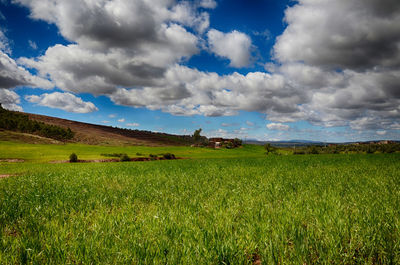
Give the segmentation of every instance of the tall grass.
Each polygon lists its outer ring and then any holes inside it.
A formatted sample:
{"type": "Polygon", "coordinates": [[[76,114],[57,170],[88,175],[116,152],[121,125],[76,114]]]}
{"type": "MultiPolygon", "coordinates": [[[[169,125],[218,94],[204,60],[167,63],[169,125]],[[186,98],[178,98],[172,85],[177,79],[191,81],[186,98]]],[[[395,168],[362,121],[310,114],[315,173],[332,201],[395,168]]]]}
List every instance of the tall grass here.
{"type": "Polygon", "coordinates": [[[164,161],[137,163],[76,164],[50,165],[26,165],[27,174],[0,180],[0,264],[239,264],[252,264],[257,258],[266,264],[400,264],[400,258],[400,154],[382,155],[270,156],[263,158],[211,159],[164,161]]]}

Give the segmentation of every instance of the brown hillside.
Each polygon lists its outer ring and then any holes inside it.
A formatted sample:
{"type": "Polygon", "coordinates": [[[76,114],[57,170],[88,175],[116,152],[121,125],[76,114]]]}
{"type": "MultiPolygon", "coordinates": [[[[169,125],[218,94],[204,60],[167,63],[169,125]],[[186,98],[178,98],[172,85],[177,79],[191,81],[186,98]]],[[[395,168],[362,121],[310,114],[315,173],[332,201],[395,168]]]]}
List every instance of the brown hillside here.
{"type": "Polygon", "coordinates": [[[98,125],[74,121],[52,117],[41,115],[26,113],[29,117],[31,119],[66,128],[69,127],[75,134],[75,135],[71,142],[76,142],[94,145],[143,145],[150,146],[181,145],[189,145],[190,143],[191,137],[187,136],[182,136],[160,133],[156,133],[148,131],[132,130],[116,128],[109,126],[98,125]]]}

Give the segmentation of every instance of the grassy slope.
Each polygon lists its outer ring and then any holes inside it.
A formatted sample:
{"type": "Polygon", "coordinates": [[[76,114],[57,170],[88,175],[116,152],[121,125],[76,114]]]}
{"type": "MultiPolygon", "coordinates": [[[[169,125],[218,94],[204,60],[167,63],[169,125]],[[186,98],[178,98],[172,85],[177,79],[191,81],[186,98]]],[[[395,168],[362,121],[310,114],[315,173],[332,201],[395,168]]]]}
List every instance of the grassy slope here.
{"type": "MultiPolygon", "coordinates": [[[[0,264],[12,264],[29,262],[41,264],[91,263],[118,264],[251,264],[258,256],[264,264],[308,264],[321,263],[346,264],[400,264],[400,154],[378,155],[346,155],[262,156],[262,149],[250,147],[234,150],[215,150],[179,148],[170,151],[198,159],[170,161],[90,164],[51,164],[34,162],[49,160],[54,155],[63,156],[77,150],[89,158],[104,152],[119,152],[119,149],[78,145],[54,146],[39,146],[0,143],[0,148],[8,154],[32,159],[32,163],[13,164],[1,163],[0,171],[25,172],[22,176],[0,179],[0,264]],[[45,158],[35,158],[41,149],[45,158]]],[[[140,152],[156,153],[165,149],[144,148],[140,152]]],[[[122,150],[130,154],[138,152],[133,146],[122,150]]]]}
{"type": "Polygon", "coordinates": [[[158,147],[136,146],[99,146],[79,144],[52,145],[46,144],[28,144],[5,141],[0,141],[0,159],[11,158],[17,158],[26,160],[28,162],[47,162],[57,160],[67,160],[70,154],[74,151],[77,154],[79,159],[92,159],[105,158],[100,155],[102,154],[109,153],[126,153],[132,157],[136,157],[137,152],[147,156],[150,154],[172,153],[179,157],[190,158],[211,158],[234,157],[259,157],[263,156],[263,146],[247,145],[243,148],[231,149],[221,149],[199,148],[179,146],[158,147]]]}

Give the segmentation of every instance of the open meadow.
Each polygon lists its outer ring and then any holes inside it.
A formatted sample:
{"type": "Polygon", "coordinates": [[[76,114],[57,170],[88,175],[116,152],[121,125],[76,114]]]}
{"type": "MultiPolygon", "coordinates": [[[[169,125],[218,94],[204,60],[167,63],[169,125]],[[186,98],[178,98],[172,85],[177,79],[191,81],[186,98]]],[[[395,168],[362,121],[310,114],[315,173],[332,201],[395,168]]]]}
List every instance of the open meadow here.
{"type": "Polygon", "coordinates": [[[21,163],[0,162],[0,175],[13,175],[0,179],[0,264],[400,264],[400,154],[282,155],[265,155],[262,147],[246,145],[242,148],[217,150],[185,147],[108,147],[77,144],[59,145],[37,145],[0,141],[0,159],[24,159],[21,163]],[[104,153],[126,153],[131,157],[169,152],[187,159],[163,161],[100,163],[48,163],[55,160],[66,160],[73,151],[82,159],[100,159],[104,153]]]}

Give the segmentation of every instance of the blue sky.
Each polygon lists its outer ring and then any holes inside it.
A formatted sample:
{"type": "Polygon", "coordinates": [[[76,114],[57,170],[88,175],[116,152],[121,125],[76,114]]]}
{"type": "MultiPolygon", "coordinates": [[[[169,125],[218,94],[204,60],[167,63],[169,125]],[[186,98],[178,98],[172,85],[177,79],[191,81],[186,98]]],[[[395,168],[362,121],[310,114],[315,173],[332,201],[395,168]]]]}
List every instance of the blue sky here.
{"type": "Polygon", "coordinates": [[[399,30],[400,4],[389,0],[364,2],[360,0],[317,1],[313,0],[286,1],[264,0],[203,0],[185,1],[163,0],[111,0],[87,1],[14,0],[0,2],[0,101],[5,108],[98,124],[179,134],[192,134],[195,129],[201,128],[206,136],[238,137],[243,139],[276,140],[302,139],[339,142],[344,141],[383,139],[400,140],[400,34],[399,30]]]}

